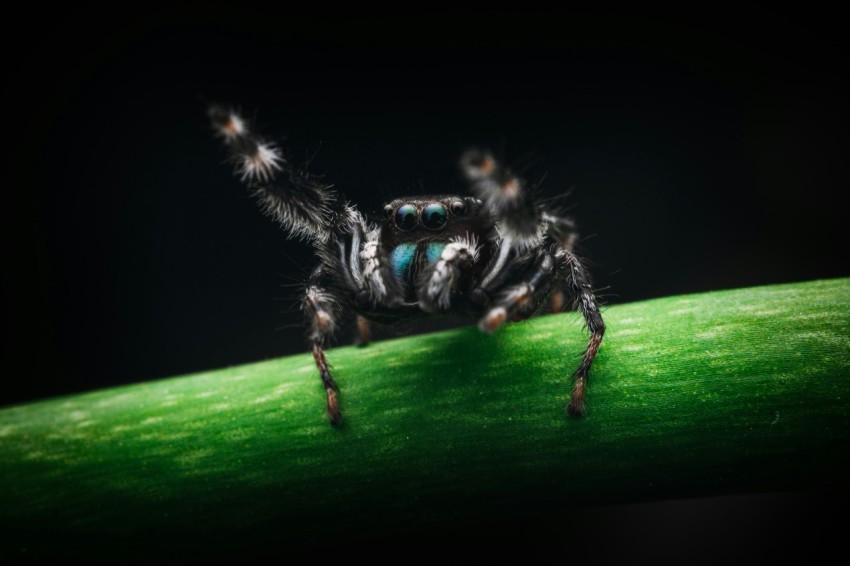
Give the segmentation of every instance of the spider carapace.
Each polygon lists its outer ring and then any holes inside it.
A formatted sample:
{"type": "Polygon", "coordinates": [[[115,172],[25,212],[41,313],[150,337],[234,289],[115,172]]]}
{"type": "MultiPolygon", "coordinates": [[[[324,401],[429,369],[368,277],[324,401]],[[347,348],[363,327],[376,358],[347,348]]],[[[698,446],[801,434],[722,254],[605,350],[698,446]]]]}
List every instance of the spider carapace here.
{"type": "Polygon", "coordinates": [[[327,411],[334,426],[343,421],[336,387],[323,352],[342,319],[350,313],[356,315],[360,344],[368,341],[368,321],[385,322],[452,311],[477,317],[481,330],[491,334],[506,322],[524,320],[550,301],[556,311],[567,305],[581,312],[590,335],[581,363],[573,373],[574,385],[567,412],[575,417],[585,413],[584,398],[589,371],[602,341],[605,327],[588,273],[572,250],[576,235],[574,222],[536,201],[521,180],[497,162],[489,151],[471,150],[463,154],[459,165],[470,186],[470,195],[429,195],[396,199],[385,205],[381,215],[373,219],[359,211],[320,179],[292,165],[277,145],[263,138],[236,112],[217,105],[208,109],[213,126],[226,147],[236,172],[252,191],[265,213],[278,222],[288,234],[310,241],[320,261],[308,279],[302,301],[310,345],[326,394],[327,411]]]}

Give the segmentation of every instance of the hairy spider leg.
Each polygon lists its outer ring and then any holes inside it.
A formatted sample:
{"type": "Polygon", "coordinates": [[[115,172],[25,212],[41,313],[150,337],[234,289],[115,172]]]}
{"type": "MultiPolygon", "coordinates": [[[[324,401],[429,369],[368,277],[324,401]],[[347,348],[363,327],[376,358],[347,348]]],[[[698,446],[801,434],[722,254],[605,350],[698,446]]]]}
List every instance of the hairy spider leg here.
{"type": "Polygon", "coordinates": [[[539,208],[521,180],[498,162],[490,152],[472,148],[461,156],[460,167],[468,181],[470,191],[483,202],[484,208],[496,224],[499,235],[498,249],[489,262],[471,295],[472,301],[482,306],[489,304],[493,293],[502,288],[516,275],[516,271],[523,263],[525,252],[539,243],[541,223],[539,208]]]}
{"type": "MultiPolygon", "coordinates": [[[[525,188],[523,182],[499,164],[489,151],[470,150],[461,157],[461,168],[470,183],[470,190],[481,199],[498,225],[502,237],[499,251],[485,269],[478,287],[470,292],[473,299],[486,305],[492,292],[507,283],[526,262],[522,252],[540,242],[548,243],[554,248],[554,259],[558,269],[552,269],[543,256],[538,260],[537,267],[528,280],[516,283],[498,298],[482,319],[479,327],[486,332],[494,331],[510,318],[522,318],[531,314],[539,305],[548,289],[545,283],[551,272],[561,274],[555,285],[566,290],[573,300],[573,307],[581,312],[590,335],[580,366],[573,375],[575,382],[571,399],[565,410],[572,416],[584,415],[585,409],[584,399],[589,371],[603,339],[605,328],[591,284],[590,276],[572,252],[576,232],[573,220],[540,213],[540,208],[525,188]]],[[[555,307],[563,308],[563,300],[554,299],[555,307]]]]}
{"type": "Polygon", "coordinates": [[[253,126],[236,112],[217,105],[208,107],[208,115],[217,134],[223,141],[228,152],[228,159],[234,167],[235,173],[249,187],[264,213],[279,223],[290,236],[309,240],[315,243],[326,241],[332,232],[345,230],[352,219],[353,209],[328,185],[321,183],[319,178],[292,166],[283,154],[281,148],[253,131],[253,126]]]}
{"type": "MultiPolygon", "coordinates": [[[[248,187],[258,201],[263,212],[278,222],[290,237],[297,237],[311,241],[320,257],[334,259],[333,242],[350,243],[350,254],[331,264],[340,267],[338,276],[350,279],[349,287],[363,288],[363,278],[360,259],[365,222],[359,212],[347,204],[344,198],[318,178],[291,165],[277,145],[267,140],[253,130],[253,126],[237,112],[217,105],[208,107],[208,115],[215,130],[224,143],[236,174],[248,187]]],[[[341,424],[342,417],[337,396],[338,388],[332,377],[323,349],[335,331],[340,314],[339,304],[330,286],[324,285],[322,270],[317,270],[308,283],[302,303],[302,309],[307,319],[308,341],[326,393],[327,409],[333,425],[341,424]]]]}
{"type": "Polygon", "coordinates": [[[371,326],[369,320],[358,314],[356,317],[356,328],[354,342],[353,342],[355,346],[362,347],[369,345],[372,339],[371,326]]]}
{"type": "MultiPolygon", "coordinates": [[[[391,308],[399,306],[404,301],[404,290],[402,284],[394,274],[392,263],[383,251],[380,241],[381,233],[380,229],[376,229],[371,232],[360,253],[360,258],[362,265],[363,285],[368,294],[367,299],[374,305],[380,305],[391,308]]],[[[358,301],[365,303],[364,294],[358,295],[358,301]]]]}
{"type": "Polygon", "coordinates": [[[472,149],[462,155],[460,162],[461,169],[470,184],[470,191],[484,202],[485,208],[498,224],[502,238],[511,242],[513,247],[524,249],[533,245],[539,238],[540,217],[539,208],[521,179],[499,164],[490,152],[472,149]]]}
{"type": "Polygon", "coordinates": [[[335,331],[339,314],[338,304],[333,298],[321,285],[321,269],[317,269],[311,277],[302,300],[302,310],[306,318],[309,331],[308,336],[312,353],[324,387],[326,391],[326,397],[327,411],[334,426],[342,423],[342,417],[338,397],[339,389],[332,377],[323,349],[335,331]]]}
{"type": "MultiPolygon", "coordinates": [[[[578,237],[577,227],[573,219],[548,213],[543,213],[542,218],[547,226],[547,235],[555,239],[560,247],[572,252],[578,237]]],[[[565,308],[565,298],[561,283],[556,283],[552,288],[549,308],[552,313],[557,313],[562,312],[565,308]]]]}
{"type": "MultiPolygon", "coordinates": [[[[537,310],[547,297],[551,286],[557,274],[554,258],[550,252],[542,251],[533,256],[532,273],[522,281],[510,287],[495,300],[493,305],[479,322],[479,327],[483,332],[492,333],[509,320],[516,321],[527,319],[537,310]]],[[[530,263],[526,260],[521,263],[530,263]]]]}
{"type": "Polygon", "coordinates": [[[602,342],[605,331],[605,325],[601,315],[598,302],[593,292],[591,280],[589,274],[575,255],[571,251],[561,247],[555,254],[555,258],[560,267],[564,287],[573,299],[572,308],[579,311],[583,317],[590,336],[584,352],[581,364],[572,376],[575,382],[570,402],[567,406],[567,412],[572,416],[582,416],[585,412],[584,400],[586,384],[591,366],[602,342]]]}

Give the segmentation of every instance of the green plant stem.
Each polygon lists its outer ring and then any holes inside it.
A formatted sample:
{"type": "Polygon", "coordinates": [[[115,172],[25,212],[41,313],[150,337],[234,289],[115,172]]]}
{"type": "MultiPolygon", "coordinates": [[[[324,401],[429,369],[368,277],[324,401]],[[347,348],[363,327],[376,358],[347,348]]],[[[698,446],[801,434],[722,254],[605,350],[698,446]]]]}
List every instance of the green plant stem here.
{"type": "Polygon", "coordinates": [[[0,521],[9,545],[72,545],[97,537],[142,545],[152,540],[178,540],[188,548],[201,539],[209,550],[246,541],[313,541],[400,526],[409,528],[574,505],[831,485],[843,480],[850,468],[850,278],[681,296],[611,307],[604,312],[609,330],[591,374],[586,418],[565,416],[570,377],[587,338],[576,313],[536,318],[487,336],[471,328],[329,350],[346,419],[341,429],[331,428],[324,413],[324,394],[311,357],[304,355],[6,408],[0,411],[0,521]]]}

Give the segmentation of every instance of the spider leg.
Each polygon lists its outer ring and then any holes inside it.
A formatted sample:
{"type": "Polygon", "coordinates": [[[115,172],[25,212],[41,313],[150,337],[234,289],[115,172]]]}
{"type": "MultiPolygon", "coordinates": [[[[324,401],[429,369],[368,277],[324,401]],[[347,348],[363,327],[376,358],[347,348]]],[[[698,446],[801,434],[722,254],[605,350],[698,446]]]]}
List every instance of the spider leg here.
{"type": "Polygon", "coordinates": [[[452,239],[443,249],[438,260],[428,268],[424,270],[417,287],[417,295],[421,308],[427,312],[432,312],[451,309],[452,296],[456,291],[465,271],[472,267],[478,259],[480,248],[474,236],[470,236],[452,239]]]}
{"type": "Polygon", "coordinates": [[[462,155],[460,162],[461,170],[469,182],[471,192],[483,201],[484,209],[496,224],[499,237],[496,251],[486,267],[471,295],[472,301],[480,306],[488,305],[494,292],[502,288],[516,272],[515,265],[528,250],[540,244],[543,229],[546,225],[542,220],[540,208],[523,181],[497,162],[490,152],[478,150],[469,150],[462,155]]]}
{"type": "MultiPolygon", "coordinates": [[[[561,273],[560,282],[555,283],[557,293],[564,287],[574,299],[574,305],[582,314],[590,334],[581,364],[574,374],[575,384],[571,400],[567,407],[568,414],[577,416],[585,413],[584,400],[586,384],[590,368],[602,341],[605,329],[596,298],[593,294],[589,275],[572,252],[576,234],[574,223],[569,219],[542,213],[541,209],[526,189],[522,181],[500,166],[491,153],[472,149],[461,157],[461,168],[471,184],[470,189],[484,204],[490,215],[496,222],[501,239],[498,252],[487,266],[477,287],[470,294],[471,300],[480,305],[491,305],[479,324],[484,331],[490,332],[498,328],[509,318],[524,317],[536,308],[545,293],[532,283],[536,278],[543,282],[553,273],[561,273]],[[490,302],[490,295],[509,281],[522,261],[522,252],[547,241],[553,244],[555,269],[550,255],[547,263],[545,253],[538,262],[536,270],[528,280],[511,287],[494,302],[490,302]]],[[[561,309],[563,302],[556,294],[552,305],[561,309]]],[[[549,291],[550,285],[541,285],[549,291]]]]}
{"type": "Polygon", "coordinates": [[[546,226],[546,232],[548,237],[555,240],[561,248],[572,251],[578,236],[577,228],[575,222],[571,218],[559,216],[547,213],[543,213],[542,219],[546,226]]]}
{"type": "Polygon", "coordinates": [[[503,238],[513,241],[517,247],[524,248],[532,244],[537,240],[540,223],[540,211],[521,178],[515,176],[506,168],[499,164],[490,152],[478,150],[469,150],[462,155],[460,162],[461,168],[470,184],[470,189],[476,196],[484,201],[484,205],[498,225],[503,238]]]}
{"type": "MultiPolygon", "coordinates": [[[[571,252],[578,237],[577,227],[575,223],[571,218],[559,216],[548,213],[543,213],[542,220],[546,223],[547,229],[547,236],[554,238],[562,248],[571,252]]],[[[565,306],[565,297],[561,285],[557,284],[553,288],[550,298],[550,311],[553,313],[561,312],[565,306]]]]}
{"type": "Polygon", "coordinates": [[[601,315],[598,302],[593,292],[590,276],[578,259],[570,250],[556,246],[555,258],[560,267],[559,271],[563,274],[563,284],[573,298],[573,307],[582,314],[587,328],[590,333],[590,337],[584,352],[581,364],[573,375],[575,382],[571,399],[566,409],[571,416],[582,416],[585,411],[584,401],[586,385],[590,368],[602,342],[605,330],[605,325],[601,315]]]}
{"type": "Polygon", "coordinates": [[[280,147],[255,132],[252,124],[236,112],[217,105],[208,107],[208,114],[214,129],[222,140],[228,152],[228,157],[240,179],[252,190],[264,213],[276,220],[291,236],[303,238],[317,243],[326,241],[332,232],[345,231],[352,220],[353,209],[330,186],[320,182],[319,178],[292,166],[284,156],[280,147]]]}
{"type": "Polygon", "coordinates": [[[479,327],[483,332],[492,333],[509,320],[518,321],[530,317],[540,306],[545,301],[557,273],[555,261],[553,255],[547,251],[540,251],[534,259],[533,269],[529,276],[522,281],[506,289],[493,303],[487,312],[479,322],[479,327]]]}
{"type": "Polygon", "coordinates": [[[371,341],[372,337],[370,323],[366,318],[361,315],[356,315],[356,332],[354,342],[354,346],[362,347],[367,346],[371,341]]]}
{"type": "Polygon", "coordinates": [[[389,260],[384,252],[380,242],[380,229],[375,229],[368,235],[368,239],[363,244],[359,255],[362,266],[362,282],[363,288],[356,298],[362,307],[368,304],[386,306],[391,308],[400,305],[404,299],[404,290],[400,281],[396,278],[389,260]]]}
{"type": "MultiPolygon", "coordinates": [[[[389,278],[385,280],[387,270],[376,245],[380,233],[370,229],[358,211],[352,210],[350,214],[351,220],[346,231],[332,234],[327,241],[318,246],[319,255],[323,258],[322,266],[315,270],[308,282],[302,302],[302,309],[307,319],[309,343],[327,396],[327,410],[333,425],[341,425],[342,417],[338,397],[339,389],[332,377],[323,349],[333,335],[341,315],[341,309],[336,297],[340,291],[348,293],[358,301],[369,303],[378,284],[382,285],[376,297],[377,302],[385,305],[401,298],[398,282],[389,270],[389,278]]],[[[362,346],[368,344],[371,338],[369,323],[365,317],[357,314],[356,321],[357,333],[355,344],[362,346]]]]}
{"type": "Polygon", "coordinates": [[[312,353],[324,387],[326,392],[327,411],[330,417],[332,425],[339,426],[342,421],[342,415],[339,405],[338,397],[339,389],[332,377],[323,349],[335,331],[339,314],[339,306],[332,296],[321,284],[321,272],[319,268],[313,275],[308,283],[302,303],[302,310],[306,317],[309,330],[308,335],[312,353]]]}

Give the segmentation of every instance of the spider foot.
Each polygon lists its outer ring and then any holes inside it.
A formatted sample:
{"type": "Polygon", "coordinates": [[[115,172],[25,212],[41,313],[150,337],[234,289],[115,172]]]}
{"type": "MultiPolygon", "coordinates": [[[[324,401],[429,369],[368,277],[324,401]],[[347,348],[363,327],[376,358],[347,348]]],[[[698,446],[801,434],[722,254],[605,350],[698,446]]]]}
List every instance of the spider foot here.
{"type": "Polygon", "coordinates": [[[356,322],[356,332],[354,340],[354,345],[358,347],[363,347],[369,345],[371,341],[371,331],[369,321],[363,317],[358,315],[356,322]]]}
{"type": "Polygon", "coordinates": [[[507,310],[503,307],[499,306],[490,310],[479,323],[479,327],[481,331],[490,335],[503,325],[505,324],[508,315],[507,310]]]}
{"type": "Polygon", "coordinates": [[[585,377],[579,377],[576,382],[570,403],[566,407],[567,414],[572,417],[579,417],[585,415],[585,405],[584,401],[585,389],[585,377]]]}
{"type": "Polygon", "coordinates": [[[571,401],[566,407],[566,411],[569,416],[574,417],[579,417],[584,416],[585,412],[584,402],[578,405],[571,401]]]}
{"type": "Polygon", "coordinates": [[[340,426],[342,422],[342,414],[340,409],[336,389],[330,387],[326,389],[327,395],[327,411],[333,426],[340,426]]]}

